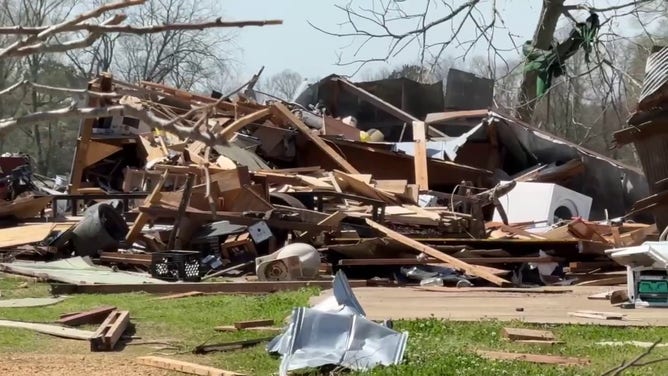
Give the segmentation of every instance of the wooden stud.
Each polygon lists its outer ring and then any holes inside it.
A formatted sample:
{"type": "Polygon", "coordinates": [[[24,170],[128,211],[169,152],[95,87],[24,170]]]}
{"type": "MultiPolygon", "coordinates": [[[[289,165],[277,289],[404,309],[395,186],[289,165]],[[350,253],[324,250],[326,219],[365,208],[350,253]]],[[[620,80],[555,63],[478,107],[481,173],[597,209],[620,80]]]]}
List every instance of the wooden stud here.
{"type": "Polygon", "coordinates": [[[514,328],[504,327],[501,332],[502,337],[506,338],[512,341],[525,340],[553,341],[556,339],[554,335],[551,331],[541,330],[537,330],[518,328],[514,328]]]}
{"type": "Polygon", "coordinates": [[[346,172],[353,174],[357,174],[360,172],[318,136],[313,134],[310,128],[298,118],[286,107],[280,103],[276,103],[271,106],[275,109],[276,115],[280,115],[290,123],[297,127],[302,133],[306,137],[315,144],[346,172]]]}
{"type": "MultiPolygon", "coordinates": [[[[140,212],[127,235],[126,236],[126,241],[129,243],[133,242],[141,232],[141,231],[148,221],[150,216],[146,213],[140,212]]],[[[165,171],[158,182],[155,186],[151,194],[145,199],[144,206],[149,206],[156,203],[160,201],[161,197],[161,190],[166,180],[168,175],[168,171],[165,171]]]]}
{"type": "Polygon", "coordinates": [[[88,324],[98,324],[104,321],[109,314],[117,308],[115,307],[109,306],[102,307],[77,313],[63,317],[56,321],[56,323],[64,325],[73,326],[88,324]]]}
{"type": "Polygon", "coordinates": [[[91,351],[112,351],[120,338],[129,325],[130,318],[129,315],[129,311],[122,311],[114,310],[109,314],[105,320],[100,326],[93,337],[90,341],[91,345],[91,351]]]}
{"type": "Polygon", "coordinates": [[[137,363],[142,365],[169,370],[171,370],[193,375],[212,376],[243,376],[244,374],[202,365],[161,357],[153,356],[145,356],[136,358],[137,363]]]}
{"type": "Polygon", "coordinates": [[[412,121],[413,130],[414,150],[415,182],[418,186],[420,190],[425,191],[429,190],[428,176],[427,157],[425,123],[421,121],[412,121]]]}
{"type": "Polygon", "coordinates": [[[270,319],[262,319],[258,320],[252,320],[248,321],[236,322],[234,323],[234,327],[238,329],[244,329],[254,327],[266,326],[270,326],[274,324],[274,320],[270,319]]]}
{"type": "Polygon", "coordinates": [[[566,365],[570,366],[575,365],[588,365],[590,360],[582,358],[568,357],[547,355],[537,354],[515,353],[502,352],[477,350],[476,353],[482,357],[487,359],[498,360],[505,360],[522,361],[534,363],[560,365],[566,365]]]}
{"type": "Polygon", "coordinates": [[[258,121],[271,115],[272,113],[271,108],[266,108],[261,110],[251,113],[240,118],[228,125],[218,133],[218,137],[227,140],[231,139],[234,134],[246,126],[256,121],[258,121]]]}
{"type": "Polygon", "coordinates": [[[407,237],[392,230],[369,219],[365,219],[366,223],[371,227],[379,231],[389,237],[403,244],[429,256],[433,257],[465,272],[470,275],[477,276],[499,286],[506,286],[512,283],[491,273],[477,266],[469,264],[461,260],[446,254],[426,245],[422,244],[417,241],[407,237]]]}

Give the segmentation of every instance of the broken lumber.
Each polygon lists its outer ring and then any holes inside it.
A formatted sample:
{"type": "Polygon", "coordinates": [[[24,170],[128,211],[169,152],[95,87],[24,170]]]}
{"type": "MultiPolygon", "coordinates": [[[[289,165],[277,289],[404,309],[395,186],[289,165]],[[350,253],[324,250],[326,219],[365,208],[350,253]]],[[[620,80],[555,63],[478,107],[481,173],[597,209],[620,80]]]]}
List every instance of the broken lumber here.
{"type": "Polygon", "coordinates": [[[345,171],[352,174],[357,174],[360,172],[340,155],[322,139],[318,136],[313,134],[310,128],[298,118],[286,107],[280,103],[276,103],[271,106],[275,111],[275,115],[279,115],[299,129],[303,135],[315,144],[337,164],[345,171]]]}
{"type": "Polygon", "coordinates": [[[232,123],[228,125],[223,129],[219,132],[218,137],[224,140],[230,140],[235,133],[243,128],[248,125],[256,121],[262,120],[262,119],[271,115],[271,108],[266,108],[261,110],[248,114],[236,120],[232,123]]]}
{"type": "MultiPolygon", "coordinates": [[[[318,223],[318,225],[327,226],[334,226],[338,227],[340,222],[347,216],[347,213],[339,211],[337,211],[318,223]]],[[[309,241],[322,232],[319,231],[307,231],[302,234],[298,238],[302,241],[309,241]]]]}
{"type": "Polygon", "coordinates": [[[6,320],[0,320],[0,327],[19,328],[26,329],[63,338],[82,340],[89,340],[94,336],[95,332],[69,328],[53,325],[6,320]]]}
{"type": "MultiPolygon", "coordinates": [[[[148,223],[149,219],[149,215],[145,213],[140,212],[132,226],[126,236],[126,241],[131,244],[137,237],[141,232],[144,226],[148,223]]],[[[161,197],[161,190],[166,180],[168,175],[168,171],[165,171],[149,196],[145,199],[144,206],[149,206],[156,203],[160,201],[161,197]]]]}
{"type": "Polygon", "coordinates": [[[193,351],[194,354],[206,354],[211,352],[226,351],[242,349],[247,347],[254,346],[263,342],[271,341],[275,336],[269,336],[271,337],[266,337],[244,340],[223,343],[208,345],[200,345],[196,347],[193,351]]]}
{"type": "Polygon", "coordinates": [[[366,223],[371,227],[391,238],[396,241],[427,255],[437,259],[450,265],[455,268],[459,269],[470,275],[479,277],[499,286],[507,286],[512,283],[491,273],[477,266],[469,264],[461,260],[446,254],[396,232],[370,219],[365,219],[366,223]]]}
{"type": "Polygon", "coordinates": [[[199,291],[192,291],[188,292],[175,294],[172,294],[155,298],[151,299],[154,300],[168,300],[184,298],[204,295],[204,293],[199,291]]]}
{"type": "Polygon", "coordinates": [[[605,320],[623,320],[625,315],[611,312],[603,312],[583,310],[582,311],[568,312],[569,317],[570,316],[584,318],[596,319],[605,320]]]}
{"type": "Polygon", "coordinates": [[[244,329],[254,327],[266,326],[270,326],[274,324],[274,320],[270,319],[262,319],[258,320],[252,320],[248,321],[236,322],[234,323],[234,327],[238,329],[244,329]]]}
{"type": "Polygon", "coordinates": [[[506,338],[512,341],[524,341],[528,340],[549,341],[553,341],[556,339],[554,335],[551,331],[543,330],[537,330],[518,328],[514,328],[504,327],[501,332],[502,337],[506,338]]]}
{"type": "Polygon", "coordinates": [[[507,360],[522,361],[534,363],[571,366],[576,365],[585,365],[589,364],[589,360],[584,358],[569,357],[537,354],[517,353],[490,351],[478,350],[475,352],[482,357],[487,359],[498,360],[507,360]]]}
{"type": "Polygon", "coordinates": [[[235,372],[197,364],[162,357],[152,356],[145,356],[136,358],[137,363],[142,365],[169,370],[176,371],[187,374],[209,376],[244,376],[244,374],[235,372]]]}
{"type": "Polygon", "coordinates": [[[116,307],[110,306],[105,306],[94,309],[77,313],[63,317],[56,321],[56,323],[64,325],[73,326],[88,324],[98,324],[104,321],[107,316],[116,309],[116,307]]]}
{"type": "MultiPolygon", "coordinates": [[[[280,332],[284,329],[282,328],[270,326],[258,326],[256,327],[250,327],[242,329],[242,330],[262,332],[280,332]]],[[[218,326],[214,327],[214,331],[225,332],[237,332],[241,330],[237,328],[233,325],[224,325],[222,326],[218,326]]]]}
{"type": "Polygon", "coordinates": [[[418,185],[419,189],[425,191],[429,189],[428,176],[426,140],[425,123],[421,121],[413,121],[412,123],[414,146],[414,157],[415,183],[418,185]]]}
{"type": "Polygon", "coordinates": [[[126,330],[129,324],[130,317],[129,316],[129,311],[123,311],[113,310],[107,317],[95,333],[95,335],[90,339],[91,351],[112,351],[125,330],[126,330]]]}

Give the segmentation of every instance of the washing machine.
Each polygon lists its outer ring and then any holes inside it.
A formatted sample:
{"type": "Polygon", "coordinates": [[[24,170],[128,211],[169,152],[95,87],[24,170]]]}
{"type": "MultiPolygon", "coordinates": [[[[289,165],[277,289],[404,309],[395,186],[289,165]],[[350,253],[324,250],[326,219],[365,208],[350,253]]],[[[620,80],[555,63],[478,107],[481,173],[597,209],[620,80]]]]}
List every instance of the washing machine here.
{"type": "MultiPolygon", "coordinates": [[[[539,226],[548,226],[563,219],[578,217],[588,220],[591,208],[592,198],[574,191],[552,183],[518,182],[513,190],[506,195],[500,197],[499,200],[506,213],[509,223],[534,223],[539,226]]],[[[495,209],[494,221],[501,222],[501,217],[495,209]]]]}

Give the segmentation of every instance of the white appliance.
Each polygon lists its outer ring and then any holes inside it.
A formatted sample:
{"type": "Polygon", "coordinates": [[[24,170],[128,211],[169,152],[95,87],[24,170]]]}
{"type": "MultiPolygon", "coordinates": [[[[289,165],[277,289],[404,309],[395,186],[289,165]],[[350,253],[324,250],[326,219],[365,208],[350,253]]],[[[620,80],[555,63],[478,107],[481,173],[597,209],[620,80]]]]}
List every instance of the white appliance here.
{"type": "MultiPolygon", "coordinates": [[[[508,218],[509,223],[533,223],[550,226],[561,219],[569,219],[573,217],[580,217],[588,221],[591,208],[592,198],[569,189],[550,183],[518,182],[515,187],[507,195],[501,196],[499,200],[508,218]]],[[[497,210],[495,210],[494,221],[501,222],[501,218],[497,210]]]]}

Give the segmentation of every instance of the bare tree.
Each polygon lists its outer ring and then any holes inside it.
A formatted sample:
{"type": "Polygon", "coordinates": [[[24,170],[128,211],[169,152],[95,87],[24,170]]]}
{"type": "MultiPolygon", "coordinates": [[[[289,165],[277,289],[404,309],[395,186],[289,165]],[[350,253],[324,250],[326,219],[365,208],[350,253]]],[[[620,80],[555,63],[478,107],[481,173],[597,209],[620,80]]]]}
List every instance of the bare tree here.
{"type": "MultiPolygon", "coordinates": [[[[133,82],[143,80],[166,83],[179,88],[190,89],[196,86],[202,86],[212,78],[227,75],[231,53],[228,48],[233,35],[214,29],[176,29],[158,33],[144,34],[121,37],[117,34],[113,35],[105,34],[92,46],[82,51],[67,54],[83,76],[89,76],[104,71],[112,71],[127,81],[133,82]]],[[[185,24],[199,22],[210,14],[213,8],[213,2],[193,0],[149,0],[144,5],[134,8],[127,13],[128,22],[134,23],[169,24],[185,24]]]]}
{"type": "Polygon", "coordinates": [[[563,59],[571,57],[580,46],[592,54],[591,65],[608,69],[616,69],[600,48],[608,41],[624,37],[615,31],[614,20],[629,16],[637,18],[644,32],[649,33],[646,20],[642,17],[650,13],[659,14],[665,11],[666,3],[662,0],[630,0],[607,7],[597,8],[585,3],[567,4],[565,0],[544,0],[533,38],[529,41],[521,41],[506,25],[503,12],[497,8],[496,1],[488,2],[473,0],[455,2],[443,0],[424,0],[419,3],[390,0],[350,1],[346,6],[337,6],[345,18],[341,31],[328,31],[313,25],[317,29],[327,34],[351,39],[358,45],[341,54],[340,65],[352,65],[360,68],[372,62],[384,62],[400,54],[407,49],[417,47],[420,52],[420,61],[424,64],[435,63],[450,49],[455,48],[462,52],[459,57],[465,58],[476,45],[482,44],[488,49],[489,73],[498,72],[497,63],[502,62],[506,71],[511,71],[510,65],[503,55],[508,51],[498,46],[505,44],[513,45],[512,50],[519,52],[523,46],[527,61],[517,93],[516,114],[526,122],[532,119],[536,104],[549,88],[539,86],[540,82],[551,84],[552,75],[562,67],[563,59]],[[557,42],[554,34],[560,21],[570,23],[573,33],[563,40],[557,42]],[[366,55],[370,43],[381,43],[387,52],[381,56],[366,55]],[[597,14],[599,22],[595,27],[591,19],[585,20],[591,12],[597,14]],[[591,38],[600,29],[598,39],[591,38]],[[473,32],[471,37],[462,30],[473,32]],[[601,32],[605,26],[607,32],[601,32]]]}
{"type": "Polygon", "coordinates": [[[260,84],[260,90],[274,96],[285,100],[289,100],[294,96],[296,91],[305,79],[300,74],[291,70],[287,69],[273,75],[260,84]]]}
{"type": "MultiPolygon", "coordinates": [[[[36,135],[41,133],[40,124],[47,124],[51,141],[54,133],[58,133],[54,126],[70,119],[93,118],[118,115],[136,117],[155,128],[171,132],[178,135],[211,144],[217,141],[216,136],[207,130],[181,124],[183,117],[210,111],[218,102],[202,105],[181,116],[168,120],[149,111],[141,111],[129,105],[119,105],[104,107],[86,107],[86,98],[117,98],[130,93],[142,98],[143,93],[131,90],[112,93],[104,93],[82,89],[73,89],[72,84],[58,80],[54,83],[39,82],[43,76],[41,70],[49,63],[55,72],[68,70],[57,58],[57,54],[89,47],[105,35],[120,34],[144,35],[155,34],[179,35],[175,31],[185,30],[190,31],[229,27],[259,26],[281,24],[280,20],[227,22],[220,19],[201,21],[193,19],[187,22],[148,23],[143,21],[141,27],[123,23],[128,16],[112,12],[143,5],[147,0],[123,0],[104,4],[72,17],[67,12],[73,8],[64,6],[67,0],[7,0],[2,3],[3,9],[0,15],[10,20],[4,26],[0,26],[0,35],[3,39],[0,49],[0,64],[10,63],[16,58],[37,59],[33,65],[27,63],[28,75],[12,75],[0,93],[0,98],[23,98],[29,94],[31,106],[0,120],[0,136],[4,137],[15,128],[30,133],[26,127],[32,125],[32,134],[40,145],[43,140],[38,140],[36,135]],[[55,11],[61,9],[65,12],[59,14],[55,11]],[[9,84],[11,78],[16,84],[9,84]]],[[[182,71],[168,72],[176,80],[188,81],[187,75],[182,71]]],[[[64,77],[72,77],[72,72],[65,72],[64,77]]],[[[50,156],[43,156],[42,160],[48,160],[50,156]]]]}

